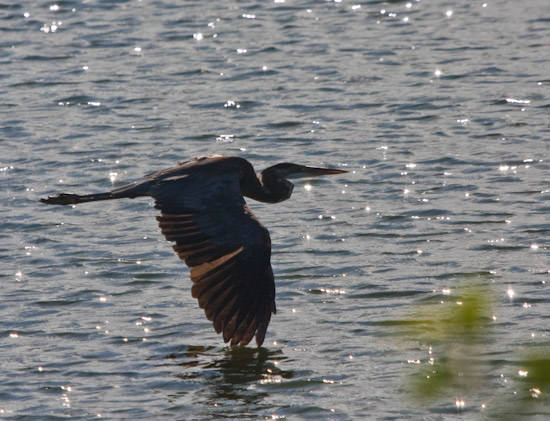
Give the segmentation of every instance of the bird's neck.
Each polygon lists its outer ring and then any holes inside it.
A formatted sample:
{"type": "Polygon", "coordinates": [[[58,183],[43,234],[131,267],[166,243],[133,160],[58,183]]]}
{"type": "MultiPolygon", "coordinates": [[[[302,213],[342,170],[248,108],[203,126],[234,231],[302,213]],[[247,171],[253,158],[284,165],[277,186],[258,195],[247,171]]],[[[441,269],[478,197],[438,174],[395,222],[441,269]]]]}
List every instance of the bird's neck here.
{"type": "Polygon", "coordinates": [[[277,203],[285,200],[289,198],[292,191],[293,185],[286,180],[279,180],[274,177],[272,177],[268,174],[262,173],[264,174],[258,174],[253,182],[249,182],[243,186],[241,182],[241,187],[243,195],[258,201],[268,203],[277,203]]]}

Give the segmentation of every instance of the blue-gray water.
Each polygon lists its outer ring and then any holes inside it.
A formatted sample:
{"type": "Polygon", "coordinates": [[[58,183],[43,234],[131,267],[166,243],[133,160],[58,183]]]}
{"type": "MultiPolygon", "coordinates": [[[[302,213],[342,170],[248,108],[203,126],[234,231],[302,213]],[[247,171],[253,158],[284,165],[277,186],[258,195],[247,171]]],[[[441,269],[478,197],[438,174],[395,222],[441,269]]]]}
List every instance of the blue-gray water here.
{"type": "MultiPolygon", "coordinates": [[[[548,1],[282,1],[0,1],[0,284],[0,416],[28,420],[76,418],[137,419],[473,419],[497,414],[503,401],[515,406],[519,358],[527,348],[549,343],[550,123],[550,9],[548,1]],[[263,348],[229,349],[215,332],[191,295],[188,269],[179,261],[157,228],[151,200],[119,201],[70,207],[47,207],[37,199],[59,191],[84,193],[104,191],[190,157],[213,153],[243,156],[260,169],[281,161],[346,167],[348,174],[297,183],[291,201],[276,205],[249,203],[271,233],[278,313],[273,317],[263,348]],[[473,395],[447,394],[433,402],[416,406],[406,394],[406,378],[437,353],[405,329],[428,303],[453,302],[464,284],[486,287],[494,294],[492,332],[478,356],[490,366],[473,395]],[[464,408],[457,412],[457,398],[464,399],[464,408]]],[[[548,406],[535,406],[530,413],[542,419],[549,415],[548,406]]]]}

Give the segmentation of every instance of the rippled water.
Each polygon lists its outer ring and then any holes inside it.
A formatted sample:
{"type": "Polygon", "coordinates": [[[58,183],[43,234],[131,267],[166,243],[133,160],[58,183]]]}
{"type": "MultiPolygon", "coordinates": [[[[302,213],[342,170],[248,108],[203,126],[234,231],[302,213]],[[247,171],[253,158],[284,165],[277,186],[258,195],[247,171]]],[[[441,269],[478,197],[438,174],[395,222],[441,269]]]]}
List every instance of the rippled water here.
{"type": "MultiPolygon", "coordinates": [[[[531,346],[549,343],[550,100],[548,95],[550,60],[550,11],[547,0],[516,2],[501,0],[449,2],[310,1],[240,2],[110,1],[0,2],[0,179],[3,195],[0,223],[1,300],[0,305],[0,415],[24,419],[92,418],[149,419],[285,418],[290,419],[469,419],[497,414],[501,401],[514,403],[519,354],[531,346]],[[37,199],[57,191],[99,192],[191,157],[210,153],[243,156],[260,169],[280,161],[341,166],[351,171],[344,176],[298,182],[292,199],[280,205],[250,204],[272,233],[278,312],[273,319],[263,348],[225,348],[191,295],[187,270],[157,229],[151,201],[145,199],[84,205],[75,208],[45,207],[37,199]],[[483,345],[480,358],[490,365],[483,383],[458,412],[454,393],[420,406],[407,399],[405,378],[418,368],[411,361],[429,362],[429,345],[406,331],[420,305],[453,301],[465,283],[486,287],[495,294],[493,334],[483,345]]],[[[536,406],[530,413],[543,419],[549,415],[548,406],[536,406]]]]}

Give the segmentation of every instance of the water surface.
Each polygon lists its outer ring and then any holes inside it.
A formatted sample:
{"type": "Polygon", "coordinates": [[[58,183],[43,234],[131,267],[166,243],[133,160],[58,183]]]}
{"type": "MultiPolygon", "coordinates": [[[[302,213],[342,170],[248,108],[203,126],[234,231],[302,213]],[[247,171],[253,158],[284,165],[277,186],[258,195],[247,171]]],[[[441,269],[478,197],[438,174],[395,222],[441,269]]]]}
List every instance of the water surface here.
{"type": "MultiPolygon", "coordinates": [[[[112,419],[469,419],[496,415],[504,402],[517,402],[518,358],[528,347],[548,344],[549,215],[549,9],[546,1],[429,2],[330,1],[221,2],[122,1],[70,2],[0,2],[0,178],[3,200],[0,210],[1,349],[0,414],[18,419],[103,418],[112,419]],[[250,204],[271,233],[278,314],[273,318],[263,348],[226,348],[191,296],[187,267],[178,260],[156,226],[151,200],[109,202],[64,208],[43,206],[37,199],[61,191],[86,193],[104,191],[190,157],[213,153],[243,156],[260,169],[281,161],[343,167],[348,175],[297,182],[292,199],[281,205],[250,204]],[[464,397],[448,392],[441,399],[419,406],[407,398],[405,378],[440,353],[407,329],[424,305],[456,301],[464,285],[482,286],[494,294],[492,332],[478,357],[490,367],[481,385],[464,397]]],[[[542,420],[550,414],[543,404],[529,412],[542,420]]]]}

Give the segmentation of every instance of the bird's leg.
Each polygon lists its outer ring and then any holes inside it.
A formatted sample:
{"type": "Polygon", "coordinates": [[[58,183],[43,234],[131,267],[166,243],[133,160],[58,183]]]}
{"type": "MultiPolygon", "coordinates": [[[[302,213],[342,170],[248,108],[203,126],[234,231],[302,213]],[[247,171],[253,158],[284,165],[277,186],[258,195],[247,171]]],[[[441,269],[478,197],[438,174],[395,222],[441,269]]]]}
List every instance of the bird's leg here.
{"type": "Polygon", "coordinates": [[[40,201],[47,204],[66,205],[70,205],[87,202],[94,201],[107,200],[119,198],[120,197],[115,196],[110,192],[106,193],[83,195],[62,193],[55,196],[49,196],[48,198],[44,198],[40,199],[40,201]]]}
{"type": "Polygon", "coordinates": [[[58,195],[40,199],[41,203],[61,205],[72,205],[86,202],[108,200],[124,198],[133,198],[141,196],[149,196],[149,182],[135,182],[125,185],[124,185],[109,192],[81,195],[76,194],[64,193],[58,194],[58,195]]]}

